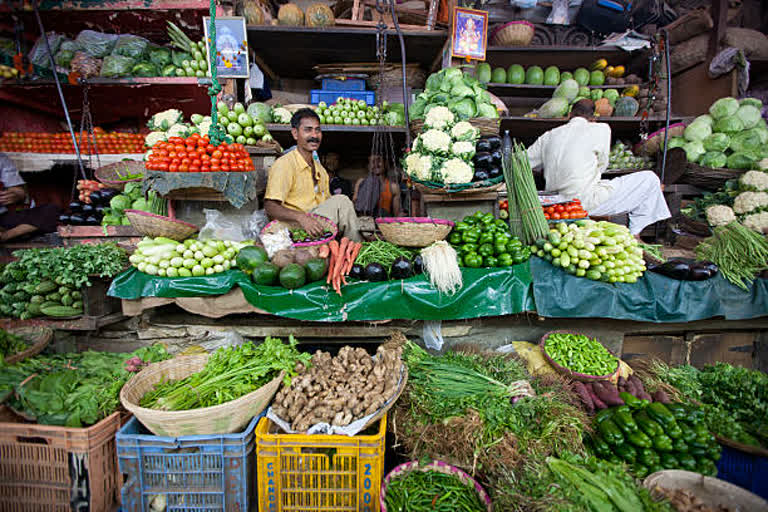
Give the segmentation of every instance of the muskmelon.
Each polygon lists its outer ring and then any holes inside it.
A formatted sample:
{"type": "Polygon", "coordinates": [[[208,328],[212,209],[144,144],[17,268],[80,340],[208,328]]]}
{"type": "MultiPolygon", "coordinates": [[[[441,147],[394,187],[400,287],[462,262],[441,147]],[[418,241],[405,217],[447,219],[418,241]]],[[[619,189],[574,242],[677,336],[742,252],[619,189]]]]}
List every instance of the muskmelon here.
{"type": "Polygon", "coordinates": [[[332,26],[335,24],[335,20],[333,12],[328,5],[320,3],[316,3],[309,6],[306,10],[306,25],[310,27],[319,27],[332,26]]]}
{"type": "Polygon", "coordinates": [[[258,1],[252,0],[246,0],[243,9],[243,14],[246,19],[246,23],[249,25],[263,25],[265,21],[264,11],[258,1]]]}
{"type": "Polygon", "coordinates": [[[295,4],[289,3],[281,6],[278,12],[278,23],[281,25],[304,25],[304,12],[295,4]]]}

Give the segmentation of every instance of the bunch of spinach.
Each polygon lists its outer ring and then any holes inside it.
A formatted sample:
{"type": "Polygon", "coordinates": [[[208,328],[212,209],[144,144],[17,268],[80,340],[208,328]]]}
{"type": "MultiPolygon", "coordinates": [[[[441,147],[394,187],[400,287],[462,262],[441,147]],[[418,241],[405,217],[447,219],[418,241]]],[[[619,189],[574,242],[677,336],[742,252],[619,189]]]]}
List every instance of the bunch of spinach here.
{"type": "Polygon", "coordinates": [[[0,358],[7,356],[16,354],[27,349],[27,345],[23,339],[3,329],[0,329],[0,358]]]}
{"type": "Polygon", "coordinates": [[[124,367],[125,360],[136,356],[147,362],[161,361],[169,357],[162,344],[140,349],[132,353],[113,353],[89,351],[78,353],[35,357],[20,362],[15,365],[0,367],[0,398],[6,395],[7,405],[35,419],[40,424],[80,427],[92,425],[119,409],[119,392],[131,375],[124,367]]]}
{"type": "Polygon", "coordinates": [[[267,337],[264,342],[258,345],[248,341],[238,346],[222,347],[212,354],[203,369],[183,379],[160,382],[142,397],[139,405],[149,408],[173,411],[210,407],[234,400],[258,389],[284,371],[286,385],[290,383],[290,378],[296,374],[296,366],[299,362],[308,367],[311,355],[297,351],[297,341],[291,335],[287,345],[278,338],[267,337]]]}

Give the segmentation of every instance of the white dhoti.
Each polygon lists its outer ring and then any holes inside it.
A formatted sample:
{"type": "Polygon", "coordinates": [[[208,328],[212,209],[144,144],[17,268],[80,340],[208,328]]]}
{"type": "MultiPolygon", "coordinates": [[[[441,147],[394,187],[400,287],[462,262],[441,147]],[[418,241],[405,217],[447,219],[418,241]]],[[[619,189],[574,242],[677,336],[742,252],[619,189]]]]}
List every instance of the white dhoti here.
{"type": "Polygon", "coordinates": [[[629,214],[629,230],[633,235],[637,235],[646,227],[658,221],[670,218],[670,213],[662,192],[658,176],[653,171],[641,171],[610,180],[609,184],[613,190],[609,198],[587,212],[597,216],[610,216],[624,214],[629,214]]]}

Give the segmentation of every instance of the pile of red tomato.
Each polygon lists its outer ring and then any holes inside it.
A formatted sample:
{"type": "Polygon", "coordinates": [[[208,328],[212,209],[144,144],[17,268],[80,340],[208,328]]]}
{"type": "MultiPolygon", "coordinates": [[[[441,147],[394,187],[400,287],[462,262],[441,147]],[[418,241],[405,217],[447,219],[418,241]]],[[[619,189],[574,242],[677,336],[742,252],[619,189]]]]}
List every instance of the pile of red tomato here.
{"type": "MultiPolygon", "coordinates": [[[[66,132],[55,133],[35,132],[5,132],[0,139],[0,152],[54,153],[74,154],[75,152],[70,133],[66,132]]],[[[99,154],[139,154],[144,152],[144,136],[140,134],[115,132],[108,133],[97,127],[94,131],[96,151],[99,154]]],[[[88,134],[84,132],[76,135],[81,153],[86,155],[92,153],[89,141],[88,134]]]]}
{"type": "Polygon", "coordinates": [[[180,137],[172,137],[166,142],[159,142],[153,146],[146,163],[146,169],[156,171],[179,172],[245,172],[254,170],[253,162],[242,144],[234,144],[222,143],[217,146],[211,145],[207,135],[201,136],[196,133],[185,139],[180,137]]]}
{"type": "Polygon", "coordinates": [[[570,202],[544,207],[542,207],[545,219],[550,220],[573,219],[577,219],[586,218],[588,215],[582,206],[580,200],[575,199],[570,202]]]}

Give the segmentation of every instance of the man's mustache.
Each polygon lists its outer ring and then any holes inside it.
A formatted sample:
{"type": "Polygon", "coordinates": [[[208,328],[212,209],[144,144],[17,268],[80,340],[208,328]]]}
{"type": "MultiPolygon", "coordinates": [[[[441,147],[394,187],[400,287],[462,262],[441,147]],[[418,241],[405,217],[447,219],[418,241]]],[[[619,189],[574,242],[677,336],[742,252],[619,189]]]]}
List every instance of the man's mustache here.
{"type": "Polygon", "coordinates": [[[308,141],[306,142],[311,143],[320,143],[320,139],[314,138],[310,138],[306,140],[308,141]]]}

